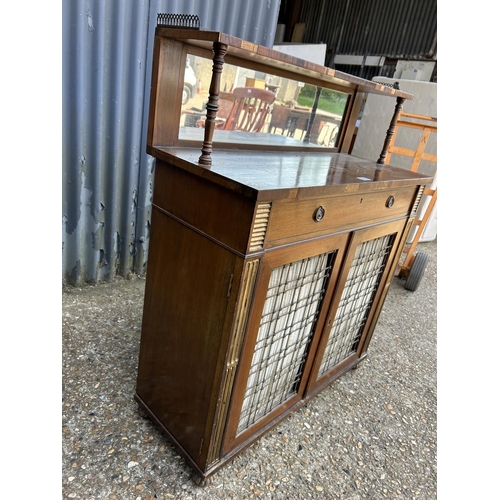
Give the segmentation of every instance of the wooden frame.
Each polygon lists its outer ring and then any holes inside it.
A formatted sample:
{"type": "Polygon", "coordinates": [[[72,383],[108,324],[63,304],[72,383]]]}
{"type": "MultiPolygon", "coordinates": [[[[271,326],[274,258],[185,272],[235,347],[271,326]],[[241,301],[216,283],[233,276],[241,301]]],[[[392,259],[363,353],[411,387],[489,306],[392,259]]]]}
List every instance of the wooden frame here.
{"type": "MultiPolygon", "coordinates": [[[[221,33],[202,30],[157,27],[155,41],[147,152],[156,158],[152,223],[136,394],[135,399],[143,411],[178,448],[202,484],[240,452],[364,358],[408,231],[416,212],[420,196],[431,177],[348,155],[360,106],[368,91],[399,99],[398,104],[412,95],[280,53],[221,33]],[[213,139],[220,97],[220,68],[227,61],[277,73],[324,88],[339,89],[349,94],[336,147],[291,147],[281,144],[215,143],[213,139]],[[390,234],[391,247],[373,264],[377,279],[362,312],[364,321],[353,345],[348,344],[343,358],[323,375],[318,374],[328,343],[331,323],[354,264],[356,247],[385,240],[390,234]],[[213,69],[204,138],[200,141],[178,140],[184,67],[187,54],[213,55],[213,69]],[[273,360],[288,368],[283,387],[275,387],[272,380],[250,378],[258,340],[274,346],[259,362],[263,371],[273,360]],[[278,330],[265,330],[279,327],[263,322],[264,309],[273,303],[273,313],[287,318],[280,332],[283,344],[276,343],[278,330]],[[241,417],[247,391],[253,391],[260,410],[247,423],[241,417]],[[288,353],[280,350],[291,334],[288,328],[298,330],[288,353]],[[269,401],[260,400],[260,390],[271,396],[269,401]]],[[[387,149],[399,114],[397,109],[388,131],[387,149]]],[[[312,138],[312,120],[305,132],[312,138]]]]}
{"type": "MultiPolygon", "coordinates": [[[[396,96],[402,100],[413,97],[410,94],[331,69],[264,47],[221,33],[209,31],[158,27],[156,31],[153,67],[152,91],[150,105],[150,121],[148,137],[148,152],[152,147],[181,146],[190,147],[196,145],[192,141],[179,139],[178,130],[181,111],[179,93],[181,88],[184,71],[183,61],[188,54],[214,58],[213,77],[210,86],[210,93],[205,133],[200,160],[201,164],[210,164],[210,155],[212,150],[214,123],[217,116],[220,72],[225,63],[238,65],[259,71],[268,70],[279,76],[298,79],[304,82],[347,93],[349,97],[339,133],[340,138],[336,147],[330,148],[323,146],[317,148],[318,152],[328,150],[348,152],[352,141],[357,117],[365,93],[370,92],[396,96]],[[165,86],[178,88],[177,93],[164,91],[165,86]],[[159,109],[168,109],[169,113],[158,113],[159,109]],[[166,78],[157,78],[163,74],[166,78]]],[[[253,145],[255,149],[272,150],[293,150],[297,148],[284,145],[253,145]]],[[[240,148],[238,144],[218,141],[217,146],[221,148],[240,148]]],[[[310,146],[309,151],[317,150],[310,146]]]]}
{"type": "MultiPolygon", "coordinates": [[[[437,134],[437,118],[423,115],[401,112],[395,126],[394,131],[389,143],[386,161],[389,162],[393,154],[402,156],[412,158],[412,163],[409,170],[413,172],[418,172],[422,161],[432,162],[437,164],[437,155],[424,152],[431,134],[437,134]],[[401,127],[417,130],[420,134],[418,145],[415,149],[405,148],[396,145],[397,134],[401,127]]],[[[427,187],[422,191],[422,196],[428,197],[428,204],[420,219],[414,219],[413,225],[418,228],[413,237],[411,243],[405,245],[402,252],[405,256],[403,262],[396,268],[396,275],[402,278],[407,277],[415,259],[415,250],[418,243],[428,221],[431,213],[437,201],[437,188],[434,189],[427,187]]]]}
{"type": "MultiPolygon", "coordinates": [[[[341,274],[336,284],[336,292],[332,300],[329,316],[326,321],[327,326],[331,325],[339,305],[356,248],[359,244],[387,234],[395,234],[395,241],[387,259],[387,263],[392,263],[398,249],[398,244],[406,222],[400,220],[393,222],[379,225],[357,231],[350,240],[341,274]]],[[[376,308],[371,308],[368,315],[355,352],[341,363],[322,375],[319,375],[320,364],[324,354],[326,345],[329,339],[329,332],[325,330],[320,342],[311,374],[311,379],[308,390],[308,394],[315,394],[334,380],[352,363],[362,358],[362,353],[366,352],[371,338],[369,334],[370,329],[373,324],[372,318],[377,312],[376,308]]],[[[373,303],[380,303],[385,290],[385,284],[392,278],[391,266],[387,264],[381,277],[373,303]]]]}
{"type": "Polygon", "coordinates": [[[260,270],[252,309],[242,350],[247,355],[240,360],[239,371],[235,383],[234,390],[222,452],[227,453],[249,440],[254,440],[257,433],[271,422],[298,403],[304,396],[319,337],[324,324],[327,308],[323,309],[317,320],[311,342],[299,387],[298,386],[296,394],[280,405],[254,425],[238,435],[236,427],[238,416],[241,409],[243,395],[247,381],[253,350],[255,344],[267,289],[272,270],[280,266],[288,264],[300,258],[301,259],[327,252],[336,252],[323,302],[328,303],[331,299],[333,288],[339,272],[348,238],[347,233],[283,248],[266,254],[260,263],[260,270]]]}

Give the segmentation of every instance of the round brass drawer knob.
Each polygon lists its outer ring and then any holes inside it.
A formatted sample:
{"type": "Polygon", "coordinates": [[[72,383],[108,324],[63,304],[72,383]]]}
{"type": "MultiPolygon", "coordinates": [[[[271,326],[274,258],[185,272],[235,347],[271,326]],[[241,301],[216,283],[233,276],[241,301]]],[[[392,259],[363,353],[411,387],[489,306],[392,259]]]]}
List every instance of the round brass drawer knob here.
{"type": "Polygon", "coordinates": [[[324,217],[326,212],[324,207],[323,206],[319,206],[315,211],[313,215],[313,219],[317,222],[320,222],[324,217]]]}
{"type": "Polygon", "coordinates": [[[394,196],[390,195],[386,201],[386,206],[387,208],[391,208],[394,204],[395,202],[395,200],[394,196]]]}

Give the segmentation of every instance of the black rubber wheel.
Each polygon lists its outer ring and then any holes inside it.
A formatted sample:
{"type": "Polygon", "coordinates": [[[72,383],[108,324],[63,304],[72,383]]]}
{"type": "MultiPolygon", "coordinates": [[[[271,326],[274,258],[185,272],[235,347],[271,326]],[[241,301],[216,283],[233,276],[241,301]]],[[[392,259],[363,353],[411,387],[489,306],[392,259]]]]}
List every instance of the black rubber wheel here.
{"type": "Polygon", "coordinates": [[[419,252],[415,254],[415,258],[408,274],[405,285],[405,289],[411,291],[415,291],[419,286],[425,271],[428,262],[429,256],[427,253],[419,252]]]}

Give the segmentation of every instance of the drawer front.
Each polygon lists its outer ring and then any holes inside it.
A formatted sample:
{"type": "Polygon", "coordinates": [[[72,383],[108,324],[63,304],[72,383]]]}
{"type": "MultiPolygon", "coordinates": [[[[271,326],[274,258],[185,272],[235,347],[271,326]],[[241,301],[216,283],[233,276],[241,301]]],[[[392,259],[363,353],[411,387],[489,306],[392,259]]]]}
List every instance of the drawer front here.
{"type": "Polygon", "coordinates": [[[417,186],[400,189],[386,190],[374,193],[363,193],[324,198],[318,198],[303,200],[280,200],[273,203],[266,236],[265,247],[270,248],[305,238],[314,237],[351,229],[401,217],[408,216],[411,212],[417,191],[417,186]]]}

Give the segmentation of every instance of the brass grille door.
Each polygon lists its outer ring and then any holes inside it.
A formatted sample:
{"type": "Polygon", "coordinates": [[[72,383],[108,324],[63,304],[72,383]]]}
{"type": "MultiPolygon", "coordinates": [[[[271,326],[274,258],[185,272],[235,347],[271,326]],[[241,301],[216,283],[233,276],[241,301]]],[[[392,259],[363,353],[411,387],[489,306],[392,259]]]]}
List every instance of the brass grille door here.
{"type": "Polygon", "coordinates": [[[357,357],[360,351],[360,346],[370,322],[372,307],[378,299],[381,286],[389,276],[387,265],[396,248],[402,226],[399,222],[386,225],[378,226],[354,234],[332,305],[332,309],[327,322],[312,375],[314,380],[319,381],[321,385],[357,357]]]}
{"type": "Polygon", "coordinates": [[[276,268],[272,272],[263,311],[244,397],[238,428],[238,433],[246,429],[296,393],[312,334],[331,267],[332,253],[325,253],[276,268]]]}
{"type": "Polygon", "coordinates": [[[387,235],[360,244],[356,249],[355,255],[353,260],[330,333],[329,338],[319,371],[320,376],[328,371],[356,351],[363,328],[366,322],[368,310],[372,303],[382,274],[384,270],[388,255],[393,245],[394,235],[387,235]]]}
{"type": "MultiPolygon", "coordinates": [[[[338,274],[343,250],[339,248],[331,249],[323,242],[326,251],[319,254],[308,255],[312,251],[318,251],[320,245],[303,244],[292,251],[275,250],[262,259],[258,288],[262,287],[260,297],[256,297],[252,319],[241,357],[241,365],[233,398],[230,431],[236,437],[245,436],[271,421],[298,400],[303,392],[312,361],[307,364],[316,327],[323,322],[328,308],[324,312],[321,320],[322,304],[331,301],[333,289],[327,294],[330,276],[338,274]],[[289,262],[290,257],[303,257],[289,262]]],[[[329,244],[346,242],[347,236],[328,238],[329,244]]]]}

